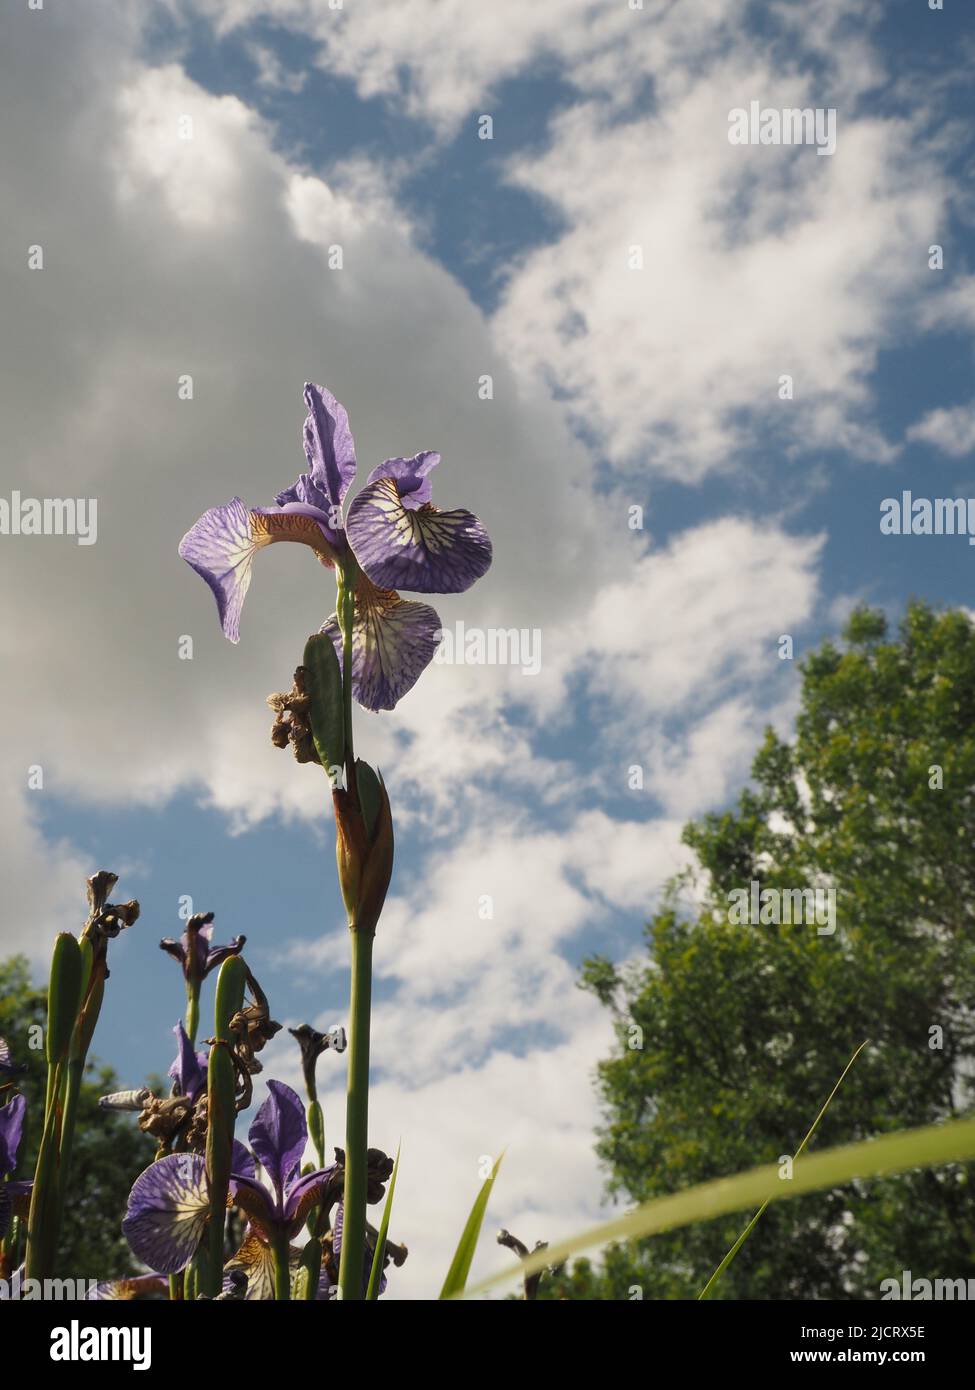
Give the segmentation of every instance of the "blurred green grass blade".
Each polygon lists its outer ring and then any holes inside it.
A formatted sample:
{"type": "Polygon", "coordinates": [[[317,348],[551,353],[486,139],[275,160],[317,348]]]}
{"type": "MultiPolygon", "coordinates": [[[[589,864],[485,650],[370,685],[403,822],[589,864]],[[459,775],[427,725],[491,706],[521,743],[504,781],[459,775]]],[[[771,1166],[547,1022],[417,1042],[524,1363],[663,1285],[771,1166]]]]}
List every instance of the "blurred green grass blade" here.
{"type": "Polygon", "coordinates": [[[779,1179],[777,1164],[768,1164],[734,1177],[718,1179],[647,1203],[635,1210],[529,1255],[506,1271],[486,1278],[466,1292],[470,1296],[560,1262],[579,1252],[614,1241],[640,1238],[745,1209],[766,1202],[799,1196],[819,1190],[839,1187],[855,1179],[891,1176],[906,1170],[975,1159],[975,1117],[895,1133],[832,1149],[805,1159],[795,1167],[792,1180],[779,1179]]]}
{"type": "Polygon", "coordinates": [[[503,1152],[496,1162],[489,1177],[485,1180],[472,1208],[439,1296],[441,1300],[456,1297],[464,1292],[467,1278],[473,1258],[491,1191],[503,1157],[503,1152]]]}
{"type": "MultiPolygon", "coordinates": [[[[731,1263],[737,1253],[760,1219],[769,1203],[768,1198],[761,1206],[741,1233],[713,1273],[699,1295],[699,1300],[705,1300],[710,1296],[710,1292],[721,1276],[731,1263]]],[[[862,1050],[868,1045],[868,1038],[856,1049],[793,1156],[794,1163],[798,1159],[814,1134],[819,1123],[862,1050]]]]}
{"type": "Polygon", "coordinates": [[[387,1194],[377,1240],[366,1296],[366,1301],[374,1301],[378,1299],[383,1267],[383,1260],[394,1193],[400,1158],[401,1142],[399,1143],[387,1194]]]}

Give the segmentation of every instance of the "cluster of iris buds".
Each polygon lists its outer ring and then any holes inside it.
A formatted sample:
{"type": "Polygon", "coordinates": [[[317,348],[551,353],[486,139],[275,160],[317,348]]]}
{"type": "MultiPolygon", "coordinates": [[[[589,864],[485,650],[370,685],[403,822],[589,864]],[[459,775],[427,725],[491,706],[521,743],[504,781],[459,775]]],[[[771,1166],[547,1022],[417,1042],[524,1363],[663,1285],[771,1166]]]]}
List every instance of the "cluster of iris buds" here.
{"type": "MultiPolygon", "coordinates": [[[[121,1228],[146,1274],[98,1283],[97,1298],[242,1299],[376,1299],[385,1288],[387,1267],[402,1265],[407,1253],[387,1232],[398,1162],[368,1143],[369,1046],[373,941],[390,882],[395,851],[390,801],[383,775],[353,752],[353,701],[372,711],[393,709],[431,661],[440,642],[440,620],[430,605],[400,598],[399,587],[424,594],[463,592],[488,570],[492,542],[480,521],[467,510],[442,511],[433,505],[431,475],[441,457],[432,451],[385,460],[346,506],[357,463],[346,411],[325,388],[308,384],[303,440],[308,469],[268,507],[248,508],[239,497],[206,512],[182,539],[178,552],[213,590],[224,635],[238,642],[241,610],[257,550],[281,540],[303,543],[337,579],[335,610],[307,641],[290,690],[267,698],[275,716],[271,741],[327,776],[334,815],[338,880],[350,930],[350,999],[348,1027],[322,1033],[307,1024],[291,1031],[300,1048],[306,1099],[273,1078],[248,1130],[249,1148],[236,1138],[237,1118],[252,1105],[260,1052],[281,1029],[243,955],[245,936],[213,946],[213,912],[191,916],[181,937],[159,943],[181,966],[187,999],[167,1096],[143,1087],[102,1097],[103,1109],[132,1111],[157,1144],[155,1159],[134,1182],[121,1228]],[[317,1093],[315,1064],[324,1051],[349,1052],[345,1145],[326,1163],[324,1117],[317,1093]],[[212,1034],[197,1051],[202,983],[217,970],[212,1034]],[[387,1200],[378,1229],[367,1220],[367,1206],[387,1200]],[[316,1162],[303,1161],[310,1138],[316,1162]]],[[[34,1182],[13,1180],[27,1103],[16,1091],[17,1066],[0,1039],[0,1240],[13,1249],[26,1220],[24,1270],[28,1279],[54,1276],[80,1086],[106,986],[108,943],[139,917],[139,903],[109,904],[117,876],[102,870],[88,881],[89,916],[79,937],[63,932],[55,943],[48,997],[46,1100],[34,1182]]],[[[450,1297],[463,1289],[497,1164],[474,1205],[440,1295],[450,1297]]],[[[524,1257],[528,1249],[503,1230],[498,1241],[524,1257]]],[[[525,1298],[535,1298],[540,1274],[525,1279],[525,1298]]]]}

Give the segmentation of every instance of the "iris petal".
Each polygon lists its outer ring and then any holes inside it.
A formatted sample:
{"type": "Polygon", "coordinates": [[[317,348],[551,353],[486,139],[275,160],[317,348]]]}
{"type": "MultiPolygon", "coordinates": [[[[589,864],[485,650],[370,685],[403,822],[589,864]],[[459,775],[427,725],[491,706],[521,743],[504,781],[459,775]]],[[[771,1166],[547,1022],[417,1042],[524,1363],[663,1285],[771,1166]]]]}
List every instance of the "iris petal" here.
{"type": "Polygon", "coordinates": [[[350,507],[347,522],[347,536],[361,568],[377,586],[392,589],[404,588],[423,593],[458,593],[470,588],[491,566],[492,545],[483,524],[468,510],[440,511],[426,503],[414,510],[404,504],[396,478],[382,477],[362,488],[350,507]]]}
{"type": "Polygon", "coordinates": [[[396,480],[400,498],[407,509],[415,509],[432,501],[432,484],[428,475],[440,462],[441,454],[431,451],[425,451],[408,458],[399,457],[387,460],[372,471],[366,480],[368,485],[381,478],[392,478],[396,480]]]}
{"type": "MultiPolygon", "coordinates": [[[[433,657],[440,642],[441,624],[436,611],[428,605],[402,599],[393,591],[379,589],[363,575],[357,583],[352,656],[352,684],[354,697],[364,708],[374,711],[393,708],[412,687],[433,657]]],[[[332,613],[320,630],[330,636],[342,666],[342,636],[336,615],[332,613]]]]}
{"type": "MultiPolygon", "coordinates": [[[[225,1275],[234,1270],[241,1270],[247,1277],[246,1300],[273,1300],[275,1296],[274,1257],[269,1245],[258,1236],[256,1232],[251,1231],[234,1256],[224,1268],[225,1275]]],[[[229,1280],[224,1286],[229,1288],[229,1280]]]]}
{"type": "Polygon", "coordinates": [[[250,583],[253,556],[258,544],[252,533],[250,513],[240,498],[236,496],[229,504],[209,509],[184,536],[179,545],[179,554],[208,584],[216,598],[221,625],[227,638],[235,643],[239,641],[239,624],[241,608],[250,583]]]}
{"type": "Polygon", "coordinates": [[[309,465],[311,479],[317,488],[324,492],[333,506],[340,507],[356,471],[354,443],[345,409],[326,388],[306,382],[303,394],[309,413],[304,424],[303,437],[304,449],[309,465]]]}
{"type": "Polygon", "coordinates": [[[130,1193],[127,1212],[122,1224],[123,1231],[134,1254],[152,1269],[164,1273],[176,1273],[187,1265],[199,1247],[206,1227],[209,1205],[204,1159],[196,1154],[180,1153],[167,1156],[154,1163],[138,1177],[130,1193]]]}
{"type": "Polygon", "coordinates": [[[283,1204],[285,1189],[300,1163],[307,1140],[307,1125],[304,1106],[296,1093],[282,1082],[271,1080],[268,1084],[268,1094],[250,1127],[249,1137],[252,1150],[275,1189],[279,1203],[283,1204]]]}
{"type": "Polygon", "coordinates": [[[208,583],[216,598],[221,625],[227,638],[233,642],[239,641],[239,624],[242,605],[250,584],[253,556],[258,548],[280,541],[294,541],[310,545],[327,565],[334,564],[336,551],[327,538],[326,518],[314,508],[298,504],[274,508],[248,509],[238,496],[227,505],[209,509],[180,541],[179,554],[208,583]]]}
{"type": "Polygon", "coordinates": [[[23,1095],[16,1095],[8,1104],[0,1108],[0,1177],[12,1173],[17,1165],[18,1153],[23,1133],[27,1102],[23,1095]]]}

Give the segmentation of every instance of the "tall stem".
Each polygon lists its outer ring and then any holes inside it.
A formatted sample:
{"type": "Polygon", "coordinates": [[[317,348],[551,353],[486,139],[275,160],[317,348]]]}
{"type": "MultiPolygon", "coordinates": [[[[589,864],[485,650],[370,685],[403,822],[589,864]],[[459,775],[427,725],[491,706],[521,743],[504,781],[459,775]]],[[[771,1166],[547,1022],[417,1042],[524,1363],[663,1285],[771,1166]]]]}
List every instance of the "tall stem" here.
{"type": "Polygon", "coordinates": [[[199,1012],[200,982],[196,980],[186,980],[187,1004],[185,1018],[185,1029],[191,1045],[195,1045],[199,1026],[199,1012]]]}
{"type": "Polygon", "coordinates": [[[291,1300],[290,1252],[289,1243],[286,1233],[282,1231],[275,1231],[271,1237],[271,1247],[273,1260],[275,1300],[291,1300]]]}
{"type": "Polygon", "coordinates": [[[342,1299],[362,1300],[363,1280],[367,1183],[367,1161],[369,1058],[373,935],[367,932],[352,930],[351,935],[351,994],[350,998],[345,1173],[342,1240],[339,1279],[342,1299]]]}

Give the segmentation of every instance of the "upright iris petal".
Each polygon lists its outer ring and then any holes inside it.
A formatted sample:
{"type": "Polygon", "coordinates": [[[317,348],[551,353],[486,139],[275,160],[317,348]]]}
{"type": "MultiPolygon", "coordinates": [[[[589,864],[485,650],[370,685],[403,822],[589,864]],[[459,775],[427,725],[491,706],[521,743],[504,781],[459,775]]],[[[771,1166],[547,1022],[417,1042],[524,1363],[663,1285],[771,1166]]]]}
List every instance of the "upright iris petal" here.
{"type": "Polygon", "coordinates": [[[490,567],[493,546],[482,524],[469,510],[440,511],[427,502],[411,506],[411,493],[402,494],[403,481],[394,477],[380,477],[363,488],[352,502],[347,519],[348,538],[360,566],[375,585],[389,589],[404,588],[423,593],[458,593],[469,589],[490,567]]]}
{"type": "Polygon", "coordinates": [[[181,1020],[173,1030],[177,1034],[178,1046],[178,1053],[169,1070],[169,1076],[175,1083],[176,1094],[195,1101],[207,1085],[207,1071],[208,1057],[206,1053],[195,1051],[181,1020]]]}
{"type": "Polygon", "coordinates": [[[353,439],[345,409],[326,388],[306,382],[303,394],[309,413],[303,429],[304,450],[308,461],[312,480],[327,496],[335,507],[340,508],[357,470],[353,439]]]}
{"type": "MultiPolygon", "coordinates": [[[[353,630],[352,675],[353,694],[361,706],[373,711],[394,708],[400,698],[411,688],[434,656],[440,641],[441,625],[436,611],[428,605],[402,599],[395,592],[379,589],[363,574],[357,582],[353,630]]],[[[343,662],[342,634],[336,614],[332,614],[320,629],[332,639],[341,667],[343,662]]]]}
{"type": "Polygon", "coordinates": [[[295,1092],[283,1083],[271,1079],[268,1083],[268,1096],[260,1108],[249,1130],[249,1138],[253,1152],[273,1185],[279,1201],[283,1202],[285,1190],[300,1164],[307,1140],[307,1126],[303,1104],[295,1092]]]}

